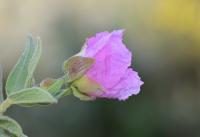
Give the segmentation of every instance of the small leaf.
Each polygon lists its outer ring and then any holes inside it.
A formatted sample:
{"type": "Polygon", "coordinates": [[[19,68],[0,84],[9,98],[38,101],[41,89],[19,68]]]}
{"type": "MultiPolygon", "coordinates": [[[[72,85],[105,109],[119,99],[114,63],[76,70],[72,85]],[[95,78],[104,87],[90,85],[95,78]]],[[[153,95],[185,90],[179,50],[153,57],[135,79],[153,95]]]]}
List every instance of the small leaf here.
{"type": "Polygon", "coordinates": [[[15,66],[12,70],[8,77],[6,85],[6,91],[8,96],[12,93],[20,90],[25,88],[29,88],[33,77],[33,74],[38,62],[41,55],[41,41],[38,37],[37,42],[35,45],[31,36],[28,36],[26,47],[22,55],[15,66]]]}
{"type": "Polygon", "coordinates": [[[55,83],[56,80],[51,78],[47,78],[45,79],[40,83],[40,87],[44,89],[48,89],[51,85],[55,83]]]}
{"type": "Polygon", "coordinates": [[[63,91],[61,89],[63,85],[65,80],[63,78],[57,79],[53,79],[49,78],[44,80],[43,80],[40,85],[42,88],[46,89],[49,93],[55,97],[55,96],[61,92],[63,91]]]}
{"type": "Polygon", "coordinates": [[[20,91],[10,94],[9,98],[12,102],[12,104],[17,104],[26,106],[40,104],[40,103],[43,104],[49,104],[56,103],[57,101],[49,92],[44,90],[44,89],[36,87],[32,87],[34,88],[30,88],[24,89],[20,91]]]}
{"type": "Polygon", "coordinates": [[[50,86],[49,87],[47,90],[48,90],[48,92],[54,96],[59,93],[60,93],[62,87],[64,83],[64,79],[57,79],[54,84],[53,84],[50,86]]]}
{"type": "Polygon", "coordinates": [[[9,137],[12,135],[12,136],[21,137],[26,137],[26,135],[24,135],[22,130],[19,124],[14,120],[6,116],[2,116],[1,114],[0,119],[0,129],[3,129],[1,130],[0,131],[1,134],[2,132],[2,137],[6,137],[6,135],[9,137]]]}
{"type": "Polygon", "coordinates": [[[64,62],[63,67],[64,73],[65,73],[67,78],[67,82],[71,82],[79,78],[85,74],[90,68],[94,62],[95,60],[92,58],[78,56],[75,56],[71,57],[71,58],[64,62]]]}

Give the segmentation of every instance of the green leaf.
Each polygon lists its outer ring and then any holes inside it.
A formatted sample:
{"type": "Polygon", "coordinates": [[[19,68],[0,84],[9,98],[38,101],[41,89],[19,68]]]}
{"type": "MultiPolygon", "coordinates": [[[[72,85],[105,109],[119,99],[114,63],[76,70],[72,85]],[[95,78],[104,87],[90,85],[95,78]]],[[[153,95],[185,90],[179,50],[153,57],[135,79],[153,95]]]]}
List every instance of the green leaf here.
{"type": "Polygon", "coordinates": [[[6,136],[11,137],[26,137],[26,135],[24,135],[22,130],[19,124],[14,120],[6,116],[0,116],[0,130],[1,128],[0,133],[1,135],[2,133],[1,137],[8,137],[6,136]]]}
{"type": "Polygon", "coordinates": [[[73,81],[79,78],[85,74],[89,69],[91,67],[95,60],[92,58],[78,56],[74,56],[72,57],[66,61],[64,62],[63,67],[64,73],[66,74],[66,78],[68,83],[73,81]]]}
{"type": "Polygon", "coordinates": [[[10,134],[5,132],[4,130],[0,129],[0,137],[11,137],[14,136],[10,134]]]}
{"type": "Polygon", "coordinates": [[[35,87],[31,88],[29,88],[21,90],[22,91],[15,92],[11,94],[10,93],[9,100],[11,100],[12,104],[17,104],[21,105],[28,106],[36,105],[41,103],[42,104],[49,104],[56,103],[57,101],[49,92],[41,88],[35,87]]]}
{"type": "Polygon", "coordinates": [[[15,66],[12,70],[8,77],[6,85],[6,91],[8,96],[12,93],[20,90],[25,88],[29,88],[33,77],[33,74],[38,62],[41,55],[41,41],[38,37],[37,40],[37,44],[34,43],[32,37],[30,36],[28,36],[26,47],[22,55],[15,66]]]}
{"type": "Polygon", "coordinates": [[[51,85],[51,87],[50,85],[48,89],[49,93],[53,95],[54,96],[60,93],[62,87],[64,83],[64,79],[60,78],[62,79],[58,79],[55,81],[56,82],[51,85]]]}
{"type": "Polygon", "coordinates": [[[49,78],[44,80],[43,80],[40,85],[42,88],[46,89],[49,93],[55,97],[55,96],[61,92],[63,91],[61,89],[63,85],[65,80],[63,78],[57,79],[53,79],[49,78]]]}

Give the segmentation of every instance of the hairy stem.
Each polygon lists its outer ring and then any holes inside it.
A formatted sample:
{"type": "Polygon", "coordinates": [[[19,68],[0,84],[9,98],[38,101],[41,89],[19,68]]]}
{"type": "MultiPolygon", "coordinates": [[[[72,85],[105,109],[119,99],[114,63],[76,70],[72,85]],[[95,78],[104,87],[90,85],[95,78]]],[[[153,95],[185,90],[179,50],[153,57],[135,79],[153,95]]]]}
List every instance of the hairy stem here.
{"type": "Polygon", "coordinates": [[[2,114],[12,105],[12,101],[8,98],[3,102],[2,103],[1,105],[0,103],[0,114],[2,114]]]}

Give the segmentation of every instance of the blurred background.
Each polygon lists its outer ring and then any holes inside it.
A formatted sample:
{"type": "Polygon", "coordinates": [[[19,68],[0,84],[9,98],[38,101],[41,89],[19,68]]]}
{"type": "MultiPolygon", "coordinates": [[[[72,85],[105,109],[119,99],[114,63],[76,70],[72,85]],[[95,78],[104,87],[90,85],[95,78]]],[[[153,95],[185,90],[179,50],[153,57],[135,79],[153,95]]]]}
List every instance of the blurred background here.
{"type": "Polygon", "coordinates": [[[15,106],[9,109],[7,114],[18,121],[23,127],[25,134],[31,137],[120,137],[200,137],[200,0],[72,0],[42,0],[38,1],[30,0],[0,0],[0,61],[4,68],[4,73],[5,79],[11,69],[24,49],[27,34],[31,33],[35,36],[40,35],[43,41],[43,53],[35,74],[37,82],[47,77],[57,78],[63,75],[61,69],[62,62],[79,51],[85,41],[86,37],[93,35],[97,32],[106,31],[111,31],[115,29],[121,28],[125,29],[124,41],[128,47],[133,53],[133,67],[140,75],[145,84],[142,87],[140,95],[130,97],[127,101],[122,101],[99,99],[93,102],[82,102],[72,96],[63,98],[58,104],[51,106],[42,108],[21,108],[15,106]]]}

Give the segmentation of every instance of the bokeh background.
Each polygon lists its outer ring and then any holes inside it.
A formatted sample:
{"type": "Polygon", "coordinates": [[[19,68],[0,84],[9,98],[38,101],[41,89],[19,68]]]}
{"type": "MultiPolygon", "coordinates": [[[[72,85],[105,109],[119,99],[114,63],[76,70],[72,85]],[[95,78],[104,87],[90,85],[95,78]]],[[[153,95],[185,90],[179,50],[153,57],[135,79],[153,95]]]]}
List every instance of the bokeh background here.
{"type": "Polygon", "coordinates": [[[4,68],[4,73],[5,79],[11,69],[24,49],[26,36],[30,32],[35,36],[40,35],[43,41],[43,54],[35,75],[37,82],[47,77],[57,78],[62,76],[61,66],[62,62],[79,51],[85,40],[89,36],[93,35],[97,32],[106,31],[110,31],[121,28],[125,29],[124,41],[128,47],[133,53],[133,68],[138,71],[144,83],[140,94],[136,96],[131,97],[126,101],[122,101],[99,99],[93,102],[82,102],[71,96],[64,98],[57,104],[52,106],[42,108],[21,108],[15,106],[9,109],[7,114],[17,120],[22,126],[25,133],[31,137],[120,137],[200,137],[200,0],[55,0],[0,0],[0,61],[4,68]]]}

